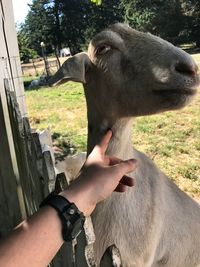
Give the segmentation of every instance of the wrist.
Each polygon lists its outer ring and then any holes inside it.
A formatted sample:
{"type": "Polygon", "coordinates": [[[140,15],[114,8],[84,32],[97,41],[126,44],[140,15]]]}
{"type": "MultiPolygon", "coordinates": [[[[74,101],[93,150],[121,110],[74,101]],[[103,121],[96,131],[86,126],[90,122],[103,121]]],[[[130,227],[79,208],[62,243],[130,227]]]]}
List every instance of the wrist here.
{"type": "Polygon", "coordinates": [[[84,192],[78,192],[69,188],[61,192],[62,193],[58,194],[62,196],[72,203],[74,203],[77,207],[85,216],[89,216],[92,212],[94,210],[95,206],[94,204],[90,203],[89,198],[86,193],[85,195],[84,192]]]}

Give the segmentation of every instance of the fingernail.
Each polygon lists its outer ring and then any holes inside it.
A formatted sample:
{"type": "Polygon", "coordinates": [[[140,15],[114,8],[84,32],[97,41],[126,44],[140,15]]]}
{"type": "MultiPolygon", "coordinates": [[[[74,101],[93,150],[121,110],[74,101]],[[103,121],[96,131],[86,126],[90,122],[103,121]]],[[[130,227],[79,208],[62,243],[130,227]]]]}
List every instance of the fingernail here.
{"type": "Polygon", "coordinates": [[[109,129],[106,131],[111,131],[111,132],[113,136],[113,132],[111,128],[107,128],[109,129]]]}

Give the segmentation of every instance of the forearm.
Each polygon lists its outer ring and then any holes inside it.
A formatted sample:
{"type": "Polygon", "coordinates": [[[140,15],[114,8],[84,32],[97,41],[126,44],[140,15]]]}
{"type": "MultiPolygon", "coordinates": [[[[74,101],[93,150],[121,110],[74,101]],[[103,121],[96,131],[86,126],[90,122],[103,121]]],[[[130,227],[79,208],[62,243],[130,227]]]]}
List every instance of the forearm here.
{"type": "MultiPolygon", "coordinates": [[[[33,216],[26,221],[25,221],[6,238],[0,242],[0,266],[7,267],[46,267],[53,258],[63,243],[62,230],[62,225],[61,220],[55,209],[49,206],[45,206],[33,216]]],[[[136,161],[134,160],[122,161],[114,157],[109,157],[104,155],[111,137],[111,131],[108,132],[99,144],[99,145],[95,147],[90,155],[76,180],[69,186],[67,190],[63,191],[61,195],[77,206],[80,211],[84,213],[85,216],[90,215],[97,203],[105,199],[115,190],[119,192],[124,192],[127,186],[133,186],[133,182],[132,178],[126,176],[125,174],[132,171],[136,168],[136,161]]]]}
{"type": "MultiPolygon", "coordinates": [[[[42,208],[37,213],[21,224],[5,239],[0,241],[0,266],[9,267],[28,267],[44,267],[48,265],[55,255],[63,243],[62,232],[62,225],[61,220],[57,213],[56,209],[46,206],[42,208]]],[[[73,187],[68,190],[63,191],[61,194],[71,202],[74,202],[78,207],[84,214],[89,215],[88,210],[91,210],[91,208],[88,204],[88,195],[83,188],[76,190],[75,191],[73,187]]]]}
{"type": "Polygon", "coordinates": [[[43,267],[47,266],[61,246],[63,242],[61,231],[61,222],[56,212],[53,208],[49,207],[44,207],[35,215],[16,228],[10,236],[0,242],[0,266],[9,267],[14,267],[18,266],[23,267],[43,267]]]}

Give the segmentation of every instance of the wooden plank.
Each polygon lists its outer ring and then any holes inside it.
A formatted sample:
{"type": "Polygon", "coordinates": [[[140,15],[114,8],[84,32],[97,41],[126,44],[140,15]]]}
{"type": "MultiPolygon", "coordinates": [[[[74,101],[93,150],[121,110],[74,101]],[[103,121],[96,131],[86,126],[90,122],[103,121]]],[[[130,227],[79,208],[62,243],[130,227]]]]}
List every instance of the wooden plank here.
{"type": "Polygon", "coordinates": [[[14,174],[12,162],[11,157],[9,150],[9,144],[6,129],[1,95],[0,96],[0,152],[0,237],[7,235],[10,230],[21,221],[21,213],[19,204],[18,199],[16,179],[14,174]]]}
{"type": "MultiPolygon", "coordinates": [[[[48,188],[49,174],[46,169],[48,164],[44,158],[42,154],[41,148],[39,144],[39,140],[38,136],[32,134],[28,119],[29,118],[22,118],[19,110],[15,95],[14,93],[7,90],[7,98],[9,109],[9,113],[11,120],[11,125],[14,138],[15,149],[17,156],[17,163],[18,163],[21,182],[24,194],[26,210],[28,215],[33,214],[38,208],[42,200],[49,192],[48,188]],[[38,166],[40,166],[40,170],[38,171],[38,166]]],[[[52,168],[52,172],[54,171],[53,169],[52,162],[50,162],[51,166],[48,168],[52,168]]]]}
{"type": "MultiPolygon", "coordinates": [[[[9,86],[8,80],[6,79],[4,79],[4,85],[2,85],[2,80],[0,80],[0,87],[1,85],[4,87],[0,92],[1,99],[2,109],[5,125],[5,133],[7,137],[8,143],[8,151],[10,151],[10,155],[12,164],[12,168],[15,176],[17,192],[18,196],[19,204],[21,212],[21,217],[24,218],[26,217],[26,213],[25,209],[23,195],[20,180],[19,176],[19,172],[17,162],[14,144],[13,137],[11,129],[11,124],[9,114],[7,101],[6,97],[5,88],[9,86]]],[[[1,72],[1,67],[0,70],[0,77],[2,77],[1,72]]]]}
{"type": "Polygon", "coordinates": [[[33,214],[36,210],[33,199],[31,181],[29,177],[30,172],[28,168],[27,159],[25,152],[23,136],[24,135],[23,128],[23,123],[21,115],[19,111],[18,104],[15,97],[14,93],[10,93],[9,86],[6,91],[7,100],[8,104],[9,115],[10,119],[13,138],[14,148],[16,155],[16,164],[18,167],[19,176],[20,184],[23,190],[23,192],[25,204],[27,214],[29,215],[33,214]]]}
{"type": "Polygon", "coordinates": [[[80,234],[77,239],[77,244],[75,250],[75,262],[76,262],[75,266],[78,267],[88,267],[88,265],[85,255],[85,248],[87,244],[86,242],[86,238],[84,230],[80,233],[80,234]]]}
{"type": "Polygon", "coordinates": [[[40,142],[38,133],[34,132],[33,134],[32,132],[32,139],[33,141],[31,150],[34,151],[35,155],[36,167],[38,175],[36,179],[36,177],[33,178],[37,181],[34,182],[38,185],[37,188],[40,188],[41,194],[40,198],[40,202],[47,196],[49,192],[48,181],[48,174],[45,168],[46,165],[40,142]]]}
{"type": "Polygon", "coordinates": [[[23,132],[24,134],[22,139],[23,147],[23,152],[25,156],[26,160],[27,169],[28,175],[26,179],[28,178],[30,182],[32,198],[28,201],[32,201],[36,211],[38,209],[41,202],[45,196],[45,191],[44,187],[48,185],[47,180],[45,184],[42,183],[42,179],[41,176],[43,175],[39,170],[38,172],[38,167],[42,164],[43,160],[42,157],[43,157],[41,148],[38,144],[38,147],[35,142],[39,143],[39,139],[38,135],[39,134],[35,135],[32,134],[28,118],[24,117],[26,118],[21,119],[23,120],[23,132]]]}
{"type": "Polygon", "coordinates": [[[45,151],[44,153],[43,151],[44,163],[44,173],[46,173],[46,176],[43,178],[47,177],[46,182],[48,182],[49,192],[52,192],[54,190],[55,186],[55,182],[56,178],[55,171],[53,165],[53,163],[50,151],[45,151]]]}
{"type": "Polygon", "coordinates": [[[74,262],[74,260],[72,246],[71,242],[65,242],[56,255],[52,261],[52,267],[75,267],[74,262]]]}
{"type": "Polygon", "coordinates": [[[122,267],[121,259],[119,251],[115,245],[112,245],[108,247],[105,252],[103,256],[102,257],[100,264],[100,267],[122,267]]]}

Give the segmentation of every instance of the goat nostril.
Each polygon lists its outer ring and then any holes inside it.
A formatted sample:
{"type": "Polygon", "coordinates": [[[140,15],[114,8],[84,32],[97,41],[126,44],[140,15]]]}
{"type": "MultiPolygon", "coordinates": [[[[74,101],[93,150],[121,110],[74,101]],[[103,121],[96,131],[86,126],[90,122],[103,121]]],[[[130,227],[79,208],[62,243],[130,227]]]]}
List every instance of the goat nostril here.
{"type": "Polygon", "coordinates": [[[198,70],[198,68],[195,64],[191,65],[193,64],[189,64],[180,62],[175,65],[175,70],[180,73],[182,74],[191,75],[196,75],[198,70]]]}

